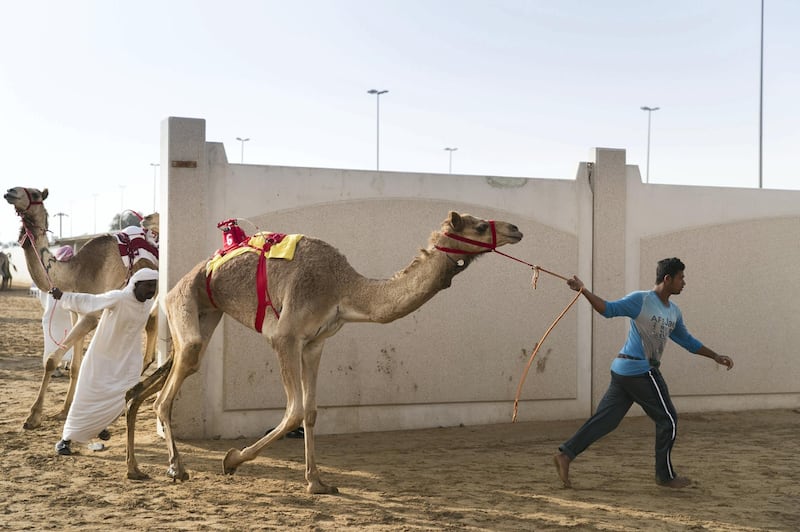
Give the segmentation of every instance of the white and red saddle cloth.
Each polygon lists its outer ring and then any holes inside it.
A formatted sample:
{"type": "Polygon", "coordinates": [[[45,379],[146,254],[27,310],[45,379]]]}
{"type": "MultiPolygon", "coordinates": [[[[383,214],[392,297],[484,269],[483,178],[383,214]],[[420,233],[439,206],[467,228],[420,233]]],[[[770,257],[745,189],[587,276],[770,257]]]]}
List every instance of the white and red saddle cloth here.
{"type": "Polygon", "coordinates": [[[120,255],[125,265],[129,270],[140,260],[146,259],[153,263],[154,266],[158,267],[158,244],[149,231],[137,226],[129,226],[118,232],[113,235],[117,238],[120,255]]]}

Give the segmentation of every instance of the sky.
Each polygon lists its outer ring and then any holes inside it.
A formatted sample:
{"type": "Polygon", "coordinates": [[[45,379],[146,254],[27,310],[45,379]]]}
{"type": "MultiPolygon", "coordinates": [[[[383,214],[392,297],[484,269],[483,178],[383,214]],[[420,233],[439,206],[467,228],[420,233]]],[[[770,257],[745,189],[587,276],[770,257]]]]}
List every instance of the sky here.
{"type": "MultiPolygon", "coordinates": [[[[800,1],[764,0],[763,93],[760,87],[761,0],[674,0],[667,2],[628,0],[305,0],[301,2],[262,0],[137,0],[3,0],[0,29],[0,177],[2,190],[21,185],[49,189],[50,230],[65,236],[107,231],[114,215],[127,208],[146,213],[159,209],[153,188],[159,177],[161,121],[170,116],[205,118],[207,141],[224,142],[229,162],[255,164],[375,170],[377,126],[380,122],[380,166],[383,171],[448,173],[451,154],[453,174],[574,179],[580,161],[590,161],[593,147],[625,148],[628,164],[638,165],[646,180],[648,121],[650,115],[650,183],[757,188],[759,183],[759,117],[763,117],[763,187],[800,190],[795,150],[800,143],[800,31],[800,1]],[[368,89],[389,90],[379,98],[371,94],[368,89]],[[651,114],[641,106],[660,107],[651,114]]],[[[10,205],[0,209],[0,242],[16,241],[20,222],[10,205]]]]}

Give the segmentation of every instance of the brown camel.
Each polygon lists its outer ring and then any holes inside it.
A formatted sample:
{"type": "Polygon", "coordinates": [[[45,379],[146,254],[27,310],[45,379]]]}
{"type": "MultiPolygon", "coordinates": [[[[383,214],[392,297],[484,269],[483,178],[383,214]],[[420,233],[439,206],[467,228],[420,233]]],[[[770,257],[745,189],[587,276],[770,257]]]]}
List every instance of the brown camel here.
{"type": "MultiPolygon", "coordinates": [[[[267,264],[269,297],[279,317],[267,310],[262,334],[267,337],[278,358],[287,401],[286,411],[279,425],[252,445],[241,450],[231,449],[222,461],[225,474],[233,474],[239,465],[256,457],[262,450],[302,423],[305,431],[306,480],[308,493],[337,493],[337,488],[322,483],[316,462],[314,432],[317,413],[316,394],[317,374],[324,342],[348,322],[391,322],[416,310],[441,290],[450,286],[452,279],[481,254],[503,245],[519,242],[523,236],[516,226],[505,222],[491,222],[451,211],[440,229],[431,235],[428,247],[420,252],[406,268],[385,280],[368,279],[357,273],[337,249],[319,239],[304,237],[298,242],[293,261],[269,259],[267,264]]],[[[201,262],[168,292],[166,304],[174,351],[171,361],[168,376],[153,408],[164,425],[170,463],[168,475],[177,480],[188,480],[176,446],[171,425],[173,401],[184,380],[196,371],[213,332],[224,312],[253,330],[258,303],[255,286],[258,253],[245,253],[231,259],[215,270],[210,283],[211,301],[206,286],[206,261],[201,262]]],[[[132,423],[129,417],[128,478],[146,478],[137,468],[132,449],[132,423]]],[[[160,387],[155,375],[140,387],[152,393],[160,387]]],[[[141,403],[143,391],[136,400],[141,403]]]]}
{"type": "MultiPolygon", "coordinates": [[[[23,248],[29,273],[37,287],[44,292],[56,286],[63,291],[97,294],[124,287],[130,273],[143,267],[158,269],[151,261],[145,259],[135,262],[132,272],[126,267],[120,255],[117,239],[112,235],[101,235],[90,240],[67,262],[57,261],[50,251],[47,235],[48,225],[48,215],[43,202],[48,196],[48,189],[39,190],[34,188],[17,187],[8,190],[4,197],[16,210],[22,221],[20,241],[23,248]]],[[[64,419],[72,402],[83,353],[83,337],[96,327],[100,315],[81,315],[76,323],[73,315],[73,327],[58,349],[48,355],[38,395],[24,424],[24,429],[34,429],[41,425],[43,404],[52,373],[60,363],[65,353],[73,346],[73,358],[70,368],[70,384],[61,410],[51,418],[64,419]]],[[[145,356],[145,367],[154,359],[157,321],[154,313],[146,326],[147,340],[145,356]]]]}
{"type": "Polygon", "coordinates": [[[16,270],[16,267],[11,263],[10,254],[0,251],[0,274],[2,277],[2,282],[0,285],[0,290],[11,289],[12,273],[11,271],[12,269],[16,270]]]}

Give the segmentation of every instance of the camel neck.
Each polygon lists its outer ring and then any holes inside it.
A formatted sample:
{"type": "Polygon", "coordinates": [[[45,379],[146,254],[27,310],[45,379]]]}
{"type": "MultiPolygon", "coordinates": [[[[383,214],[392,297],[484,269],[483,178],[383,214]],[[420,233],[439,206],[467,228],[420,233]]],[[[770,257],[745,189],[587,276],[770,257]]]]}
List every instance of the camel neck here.
{"type": "Polygon", "coordinates": [[[364,278],[356,290],[351,292],[346,310],[351,321],[364,321],[387,323],[405,316],[416,310],[440,291],[449,287],[453,277],[467,266],[459,266],[445,254],[432,248],[424,250],[404,269],[398,272],[391,279],[379,280],[364,278]]]}

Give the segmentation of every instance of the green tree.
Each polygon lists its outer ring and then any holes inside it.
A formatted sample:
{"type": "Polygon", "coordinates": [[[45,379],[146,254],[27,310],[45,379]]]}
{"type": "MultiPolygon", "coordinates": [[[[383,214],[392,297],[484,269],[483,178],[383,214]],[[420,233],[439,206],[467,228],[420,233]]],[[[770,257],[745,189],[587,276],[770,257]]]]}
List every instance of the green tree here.
{"type": "Polygon", "coordinates": [[[113,218],[109,228],[112,231],[116,231],[121,229],[132,225],[136,226],[140,226],[140,220],[137,215],[130,211],[125,211],[125,212],[116,214],[113,218]]]}

